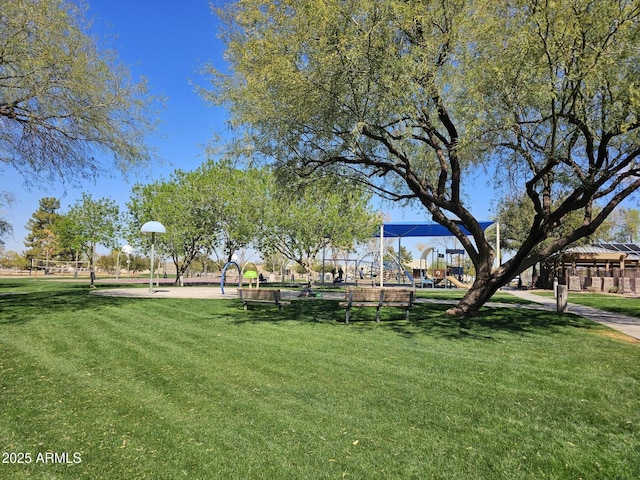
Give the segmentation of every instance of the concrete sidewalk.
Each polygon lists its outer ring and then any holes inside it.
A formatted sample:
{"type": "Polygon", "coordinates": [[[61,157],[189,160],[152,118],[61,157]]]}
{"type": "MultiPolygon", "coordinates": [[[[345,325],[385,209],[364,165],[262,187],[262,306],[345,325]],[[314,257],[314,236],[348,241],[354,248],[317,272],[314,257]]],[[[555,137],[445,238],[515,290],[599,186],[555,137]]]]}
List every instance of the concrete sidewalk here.
{"type": "Polygon", "coordinates": [[[119,297],[142,298],[182,298],[205,299],[214,299],[229,298],[233,299],[238,297],[236,288],[227,288],[223,295],[219,285],[215,286],[188,286],[182,287],[173,285],[169,286],[161,285],[157,288],[155,284],[151,293],[148,288],[101,288],[99,285],[97,289],[91,291],[90,293],[96,295],[119,297]]]}
{"type": "MultiPolygon", "coordinates": [[[[237,287],[226,287],[223,294],[219,285],[201,286],[186,286],[182,287],[173,285],[169,286],[161,285],[157,288],[155,284],[151,293],[148,288],[100,288],[90,291],[91,294],[96,295],[119,297],[142,298],[181,298],[204,299],[238,299],[237,287]]],[[[281,289],[282,299],[308,299],[305,297],[298,297],[300,290],[289,290],[281,289]]],[[[336,300],[344,300],[344,292],[322,292],[322,298],[336,300]]]]}
{"type": "MultiPolygon", "coordinates": [[[[568,303],[568,312],[607,326],[634,338],[640,340],[640,319],[615,313],[604,311],[590,307],[572,303],[568,303]]],[[[543,308],[552,311],[556,311],[556,299],[539,296],[527,291],[519,290],[503,290],[503,292],[508,293],[519,298],[538,304],[543,308]]]]}

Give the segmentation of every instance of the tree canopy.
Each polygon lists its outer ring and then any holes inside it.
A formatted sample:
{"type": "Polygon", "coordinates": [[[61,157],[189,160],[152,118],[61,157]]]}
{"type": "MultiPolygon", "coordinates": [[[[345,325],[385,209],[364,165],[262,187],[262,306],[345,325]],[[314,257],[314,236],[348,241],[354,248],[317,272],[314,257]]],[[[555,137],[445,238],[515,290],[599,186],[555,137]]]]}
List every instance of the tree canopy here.
{"type": "Polygon", "coordinates": [[[252,168],[239,169],[228,161],[217,161],[209,160],[192,173],[198,179],[200,185],[198,189],[204,201],[208,203],[216,220],[216,227],[218,239],[215,249],[221,249],[222,259],[225,263],[231,260],[233,255],[253,242],[259,234],[260,229],[259,225],[264,212],[270,201],[268,188],[270,180],[270,174],[266,169],[252,168]]]}
{"type": "Polygon", "coordinates": [[[94,199],[89,193],[83,193],[82,198],[78,200],[70,207],[68,212],[57,219],[54,228],[58,242],[62,248],[83,252],[88,257],[91,273],[90,281],[93,288],[95,277],[96,246],[100,245],[110,248],[115,248],[121,233],[122,221],[119,208],[113,200],[108,198],[94,199]]]}
{"type": "Polygon", "coordinates": [[[330,243],[332,247],[348,250],[353,249],[355,243],[372,237],[381,219],[372,211],[369,203],[371,196],[358,184],[353,185],[339,177],[325,176],[316,176],[313,181],[292,183],[291,178],[285,188],[281,187],[276,178],[271,176],[266,190],[268,201],[259,218],[259,235],[256,239],[256,244],[263,254],[267,257],[276,252],[295,262],[305,270],[309,278],[318,253],[330,243]]]}
{"type": "Polygon", "coordinates": [[[131,198],[127,205],[129,213],[128,238],[130,243],[148,248],[148,239],[141,236],[140,231],[143,224],[149,221],[158,221],[166,227],[167,232],[156,236],[156,244],[159,253],[169,256],[176,267],[178,282],[196,256],[201,253],[210,253],[217,240],[218,230],[217,219],[212,206],[207,197],[208,187],[203,184],[200,177],[191,172],[175,171],[169,180],[161,180],[146,185],[136,184],[133,188],[131,198]]]}
{"type": "Polygon", "coordinates": [[[164,224],[168,231],[155,239],[158,251],[172,258],[180,277],[198,255],[208,255],[218,248],[222,251],[224,263],[230,261],[235,253],[251,244],[266,256],[278,252],[309,270],[318,251],[330,241],[335,245],[351,247],[354,242],[371,234],[377,221],[368,204],[370,195],[364,194],[361,187],[349,185],[339,179],[312,182],[308,185],[289,184],[284,189],[268,168],[237,168],[228,162],[208,161],[192,172],[175,171],[169,180],[135,185],[129,203],[129,239],[132,244],[141,245],[140,226],[147,221],[155,220],[164,224]]]}
{"type": "Polygon", "coordinates": [[[557,3],[537,0],[410,0],[308,0],[276,2],[244,0],[218,11],[226,26],[222,35],[227,47],[228,71],[211,70],[213,82],[209,97],[231,108],[233,125],[252,134],[255,150],[303,174],[329,170],[366,185],[389,199],[419,201],[435,221],[447,227],[463,245],[475,267],[476,281],[463,300],[449,313],[472,316],[496,290],[525,269],[595,231],[613,210],[640,186],[637,158],[640,154],[640,91],[636,85],[640,67],[640,4],[634,0],[569,0],[557,3]],[[494,250],[471,211],[472,202],[465,190],[482,172],[488,172],[504,195],[522,195],[534,212],[520,246],[511,259],[494,269],[494,250]],[[582,221],[547,242],[558,226],[577,213],[582,221]],[[460,227],[472,233],[468,238],[460,227]]]}
{"type": "Polygon", "coordinates": [[[640,238],[640,211],[632,208],[620,208],[614,215],[612,228],[613,230],[613,239],[619,242],[638,242],[640,238]]]}
{"type": "Polygon", "coordinates": [[[4,218],[5,215],[4,206],[9,206],[13,200],[13,196],[6,192],[0,192],[0,247],[4,246],[5,242],[5,237],[9,235],[13,232],[13,228],[11,224],[4,218]]]}
{"type": "Polygon", "coordinates": [[[32,215],[27,222],[26,227],[28,233],[23,244],[29,248],[25,254],[27,258],[34,258],[36,257],[52,259],[59,251],[54,233],[55,225],[61,216],[58,210],[60,209],[60,200],[54,197],[44,197],[39,200],[39,208],[32,215]]]}
{"type": "Polygon", "coordinates": [[[0,0],[0,165],[12,165],[26,177],[34,173],[76,180],[81,175],[93,175],[103,167],[95,157],[96,150],[108,154],[122,171],[149,160],[150,152],[145,145],[144,136],[152,126],[151,98],[147,95],[145,82],[133,82],[127,69],[117,61],[114,53],[101,49],[88,33],[88,23],[83,17],[83,3],[63,0],[0,0]]]}
{"type": "Polygon", "coordinates": [[[167,233],[157,237],[158,250],[171,257],[177,269],[179,279],[198,255],[211,253],[217,249],[221,249],[225,262],[231,260],[232,255],[238,250],[245,247],[256,238],[266,196],[266,172],[255,169],[237,169],[227,162],[208,161],[192,172],[176,171],[168,181],[159,181],[146,185],[138,184],[134,186],[131,199],[128,205],[130,216],[130,242],[140,244],[139,230],[142,224],[150,220],[158,220],[167,227],[167,233]]]}

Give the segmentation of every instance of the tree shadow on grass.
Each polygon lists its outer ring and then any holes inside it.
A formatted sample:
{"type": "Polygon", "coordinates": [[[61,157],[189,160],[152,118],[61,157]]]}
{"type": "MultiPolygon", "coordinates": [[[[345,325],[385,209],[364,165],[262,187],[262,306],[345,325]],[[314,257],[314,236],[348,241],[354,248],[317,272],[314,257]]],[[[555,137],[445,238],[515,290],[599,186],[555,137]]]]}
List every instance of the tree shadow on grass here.
{"type": "Polygon", "coordinates": [[[0,286],[0,294],[10,294],[16,292],[7,292],[7,290],[17,288],[15,289],[21,288],[25,286],[25,282],[26,281],[22,280],[2,279],[0,286]]]}
{"type": "MultiPolygon", "coordinates": [[[[450,316],[445,312],[450,305],[424,303],[415,305],[410,312],[410,320],[406,321],[404,309],[390,308],[382,309],[380,327],[388,329],[404,336],[426,335],[451,339],[464,339],[493,340],[502,335],[525,335],[559,333],[568,328],[591,329],[597,326],[593,323],[575,315],[521,308],[482,308],[477,316],[465,319],[450,316]]],[[[339,301],[325,300],[295,300],[281,310],[274,306],[250,306],[246,312],[238,301],[231,310],[232,322],[236,324],[260,322],[279,322],[330,323],[352,329],[369,329],[378,327],[375,320],[375,308],[362,308],[352,309],[349,325],[345,325],[345,308],[338,306],[339,301]]]]}
{"type": "Polygon", "coordinates": [[[236,324],[260,322],[278,322],[278,323],[294,321],[308,323],[337,323],[341,315],[344,322],[344,310],[338,306],[338,301],[331,300],[309,299],[293,300],[290,305],[286,305],[282,309],[278,309],[275,305],[250,305],[248,310],[244,310],[240,301],[231,303],[235,307],[231,310],[232,322],[236,324]]]}
{"type": "Polygon", "coordinates": [[[0,297],[0,325],[17,324],[23,324],[47,314],[57,314],[64,313],[75,314],[86,311],[97,311],[103,308],[124,305],[133,299],[90,295],[90,290],[86,284],[79,284],[75,283],[59,284],[50,287],[46,286],[38,291],[24,291],[4,292],[0,297]]]}
{"type": "Polygon", "coordinates": [[[448,306],[444,305],[424,304],[419,304],[412,310],[409,322],[389,324],[390,328],[400,334],[410,336],[419,333],[453,339],[464,339],[493,340],[505,334],[512,335],[529,335],[559,333],[569,328],[591,329],[598,327],[594,323],[576,315],[540,310],[521,308],[503,308],[483,307],[476,316],[469,318],[458,318],[450,316],[446,312],[448,306]]]}

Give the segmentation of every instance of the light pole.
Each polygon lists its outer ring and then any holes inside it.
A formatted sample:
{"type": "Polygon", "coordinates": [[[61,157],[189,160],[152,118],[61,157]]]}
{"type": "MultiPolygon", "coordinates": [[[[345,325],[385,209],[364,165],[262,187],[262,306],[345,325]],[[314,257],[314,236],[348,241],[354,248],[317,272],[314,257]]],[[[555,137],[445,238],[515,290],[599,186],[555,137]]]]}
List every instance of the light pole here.
{"type": "Polygon", "coordinates": [[[144,224],[141,228],[141,233],[151,233],[151,250],[150,269],[150,273],[149,292],[153,294],[153,271],[154,253],[155,233],[166,233],[166,229],[160,222],[154,221],[149,221],[144,224]]]}
{"type": "Polygon", "coordinates": [[[121,252],[121,250],[118,250],[117,255],[116,270],[115,274],[116,278],[116,283],[117,283],[119,279],[120,267],[119,260],[121,252]]]}

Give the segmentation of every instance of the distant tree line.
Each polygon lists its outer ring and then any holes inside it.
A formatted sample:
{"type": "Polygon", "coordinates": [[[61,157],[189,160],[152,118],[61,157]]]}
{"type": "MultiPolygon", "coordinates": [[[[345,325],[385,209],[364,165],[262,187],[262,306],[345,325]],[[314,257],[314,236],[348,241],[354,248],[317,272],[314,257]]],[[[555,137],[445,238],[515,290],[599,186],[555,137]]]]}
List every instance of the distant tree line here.
{"type": "Polygon", "coordinates": [[[316,181],[297,184],[290,183],[284,189],[268,168],[235,168],[230,163],[210,161],[193,172],[176,171],[166,180],[134,185],[124,213],[113,200],[106,198],[96,199],[86,193],[65,211],[61,211],[60,201],[52,197],[43,197],[26,225],[27,230],[25,260],[28,265],[32,258],[47,262],[87,260],[92,274],[98,265],[109,270],[115,270],[114,253],[102,257],[98,264],[96,249],[101,246],[115,253],[125,241],[144,254],[149,253],[149,238],[140,232],[141,225],[153,219],[166,226],[166,233],[156,236],[155,248],[159,255],[171,259],[177,272],[176,283],[196,262],[203,269],[219,269],[243,249],[250,247],[260,252],[265,259],[283,258],[299,265],[309,278],[321,250],[329,245],[348,250],[371,236],[381,220],[369,205],[370,196],[360,187],[346,184],[339,178],[322,177],[316,181]]]}

